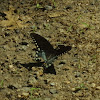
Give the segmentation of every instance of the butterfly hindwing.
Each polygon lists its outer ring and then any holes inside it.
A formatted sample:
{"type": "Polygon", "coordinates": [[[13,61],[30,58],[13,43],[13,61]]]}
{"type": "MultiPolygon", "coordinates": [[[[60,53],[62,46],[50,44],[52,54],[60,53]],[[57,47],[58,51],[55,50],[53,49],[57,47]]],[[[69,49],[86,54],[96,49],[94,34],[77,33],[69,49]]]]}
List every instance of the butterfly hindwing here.
{"type": "Polygon", "coordinates": [[[72,47],[70,46],[58,45],[59,50],[58,48],[56,51],[56,55],[58,55],[58,56],[63,54],[71,50],[72,47]]]}

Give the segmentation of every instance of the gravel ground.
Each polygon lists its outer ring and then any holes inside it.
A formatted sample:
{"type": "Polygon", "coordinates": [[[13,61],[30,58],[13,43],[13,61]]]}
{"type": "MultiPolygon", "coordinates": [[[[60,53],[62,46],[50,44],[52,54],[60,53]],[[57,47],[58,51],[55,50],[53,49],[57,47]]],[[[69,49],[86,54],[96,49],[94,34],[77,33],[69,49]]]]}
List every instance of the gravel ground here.
{"type": "Polygon", "coordinates": [[[43,0],[0,0],[0,100],[100,100],[100,0],[43,0]],[[60,56],[54,61],[53,66],[53,71],[51,67],[45,71],[38,63],[34,58],[36,53],[35,48],[36,48],[32,38],[31,39],[30,33],[36,33],[42,36],[50,42],[55,49],[60,43],[66,46],[70,45],[73,48],[69,52],[64,54],[60,56]]]}

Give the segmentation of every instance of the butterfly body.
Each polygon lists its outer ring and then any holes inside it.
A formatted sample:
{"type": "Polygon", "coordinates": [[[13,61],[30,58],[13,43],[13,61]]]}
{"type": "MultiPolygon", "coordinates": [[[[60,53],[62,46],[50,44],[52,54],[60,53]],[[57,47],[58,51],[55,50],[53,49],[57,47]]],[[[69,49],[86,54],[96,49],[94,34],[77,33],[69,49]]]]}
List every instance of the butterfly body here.
{"type": "Polygon", "coordinates": [[[58,49],[54,49],[52,45],[49,43],[51,42],[49,42],[43,37],[37,34],[33,33],[30,34],[30,35],[34,41],[35,44],[37,48],[36,57],[40,57],[44,60],[44,64],[43,67],[44,65],[47,69],[50,65],[51,67],[51,65],[55,59],[57,59],[58,56],[70,50],[71,50],[71,46],[67,46],[61,45],[57,46],[60,48],[58,49]]]}

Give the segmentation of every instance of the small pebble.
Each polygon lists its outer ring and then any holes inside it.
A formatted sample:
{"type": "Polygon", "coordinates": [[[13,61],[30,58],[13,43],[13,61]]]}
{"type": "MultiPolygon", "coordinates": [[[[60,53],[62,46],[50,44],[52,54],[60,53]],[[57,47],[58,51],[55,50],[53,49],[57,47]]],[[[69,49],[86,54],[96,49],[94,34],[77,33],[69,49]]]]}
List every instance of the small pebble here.
{"type": "Polygon", "coordinates": [[[70,90],[74,91],[77,89],[73,88],[70,90]]]}
{"type": "Polygon", "coordinates": [[[91,86],[94,87],[97,85],[94,83],[92,83],[91,86]]]}
{"type": "Polygon", "coordinates": [[[45,8],[47,10],[52,10],[53,9],[52,6],[46,5],[45,8]]]}
{"type": "Polygon", "coordinates": [[[26,50],[27,48],[26,44],[25,46],[24,44],[21,48],[21,50],[26,50]]]}
{"type": "Polygon", "coordinates": [[[50,81],[50,79],[46,79],[45,81],[44,79],[45,84],[48,84],[50,81]]]}
{"type": "Polygon", "coordinates": [[[15,67],[13,65],[9,65],[10,70],[11,69],[15,67]]]}
{"type": "Polygon", "coordinates": [[[75,98],[75,100],[80,100],[77,98],[75,98]]]}
{"type": "Polygon", "coordinates": [[[49,84],[52,86],[56,85],[55,84],[54,82],[49,84]]]}
{"type": "Polygon", "coordinates": [[[53,94],[54,99],[55,98],[59,97],[59,94],[53,94]]]}
{"type": "Polygon", "coordinates": [[[26,97],[30,96],[29,95],[29,93],[23,92],[22,95],[26,97]]]}
{"type": "Polygon", "coordinates": [[[16,71],[16,70],[13,65],[9,65],[9,69],[14,72],[16,71]]]}
{"type": "Polygon", "coordinates": [[[34,93],[35,96],[39,96],[39,93],[34,93]]]}
{"type": "Polygon", "coordinates": [[[38,81],[33,77],[30,77],[29,80],[29,84],[32,85],[38,81]]]}
{"type": "Polygon", "coordinates": [[[27,92],[31,91],[30,90],[30,88],[28,87],[24,87],[21,89],[20,90],[27,92]]]}
{"type": "Polygon", "coordinates": [[[80,24],[79,25],[80,30],[81,29],[88,28],[89,27],[88,23],[82,23],[80,24]]]}
{"type": "Polygon", "coordinates": [[[76,78],[81,76],[80,73],[81,72],[75,72],[75,76],[76,78]]]}
{"type": "Polygon", "coordinates": [[[18,94],[18,98],[21,98],[21,96],[22,95],[18,94]]]}
{"type": "Polygon", "coordinates": [[[23,87],[21,86],[23,85],[19,84],[16,82],[14,85],[14,87],[19,88],[23,87]]]}
{"type": "Polygon", "coordinates": [[[50,98],[46,98],[43,100],[52,100],[50,98]]]}
{"type": "Polygon", "coordinates": [[[56,67],[60,68],[64,65],[62,64],[61,64],[56,67]]]}
{"type": "Polygon", "coordinates": [[[20,33],[20,30],[16,29],[15,28],[15,33],[20,33]]]}
{"type": "Polygon", "coordinates": [[[7,45],[4,45],[3,48],[5,50],[9,50],[11,48],[7,45]]]}
{"type": "Polygon", "coordinates": [[[58,92],[57,91],[56,89],[50,89],[50,93],[54,94],[58,92]]]}
{"type": "Polygon", "coordinates": [[[96,89],[99,90],[100,90],[100,86],[97,86],[96,89]]]}
{"type": "Polygon", "coordinates": [[[67,80],[63,82],[66,84],[70,84],[70,81],[67,80]]]}

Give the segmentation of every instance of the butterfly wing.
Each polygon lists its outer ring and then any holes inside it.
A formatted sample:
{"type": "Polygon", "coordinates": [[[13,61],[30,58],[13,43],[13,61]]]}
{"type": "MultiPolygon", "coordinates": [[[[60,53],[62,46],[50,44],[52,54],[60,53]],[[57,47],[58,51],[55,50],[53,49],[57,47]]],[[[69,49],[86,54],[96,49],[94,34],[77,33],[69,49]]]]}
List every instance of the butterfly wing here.
{"type": "Polygon", "coordinates": [[[40,49],[46,51],[44,52],[51,51],[53,50],[53,46],[43,37],[37,34],[33,33],[30,34],[30,35],[34,40],[35,44],[37,44],[36,47],[37,45],[40,49]]]}
{"type": "Polygon", "coordinates": [[[45,61],[49,58],[52,56],[50,55],[54,56],[55,52],[55,51],[52,45],[43,37],[37,34],[33,33],[30,34],[30,35],[34,41],[35,44],[38,50],[38,56],[42,57],[45,61]]]}
{"type": "Polygon", "coordinates": [[[54,53],[49,56],[51,57],[48,57],[48,59],[46,63],[46,64],[50,66],[53,62],[54,60],[58,58],[58,56],[59,56],[71,50],[72,47],[70,46],[58,45],[58,47],[56,47],[60,49],[56,49],[55,49],[54,53]]]}
{"type": "Polygon", "coordinates": [[[71,50],[73,48],[70,46],[58,45],[57,49],[58,48],[57,50],[56,48],[56,55],[58,56],[63,54],[71,50]]]}

